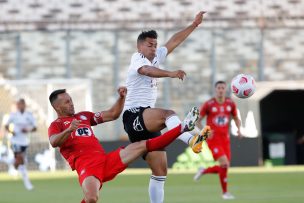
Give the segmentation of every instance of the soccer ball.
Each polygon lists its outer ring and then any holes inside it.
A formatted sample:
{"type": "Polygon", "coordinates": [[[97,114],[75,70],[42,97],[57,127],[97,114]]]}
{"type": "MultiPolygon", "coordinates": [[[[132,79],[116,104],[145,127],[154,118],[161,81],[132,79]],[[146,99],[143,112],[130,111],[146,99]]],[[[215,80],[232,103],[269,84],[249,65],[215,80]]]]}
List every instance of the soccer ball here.
{"type": "Polygon", "coordinates": [[[241,98],[248,98],[254,94],[256,88],[255,86],[255,82],[254,78],[250,75],[243,74],[239,74],[232,79],[231,84],[231,88],[232,92],[236,97],[241,98]]]}

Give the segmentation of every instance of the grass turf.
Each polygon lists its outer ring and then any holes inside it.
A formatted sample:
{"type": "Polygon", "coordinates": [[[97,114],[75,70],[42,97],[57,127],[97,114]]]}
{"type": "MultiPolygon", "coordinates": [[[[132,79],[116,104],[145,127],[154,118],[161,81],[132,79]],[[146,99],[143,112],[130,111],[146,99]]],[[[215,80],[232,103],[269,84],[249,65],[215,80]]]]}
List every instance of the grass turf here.
{"type": "MultiPolygon", "coordinates": [[[[256,173],[252,172],[248,173],[233,173],[229,175],[230,190],[236,197],[236,199],[228,202],[241,203],[298,203],[303,201],[304,197],[303,187],[304,185],[304,174],[301,170],[300,172],[291,172],[261,173],[263,172],[256,173]]],[[[76,177],[70,175],[51,178],[47,174],[45,177],[33,178],[33,183],[36,188],[32,191],[25,191],[21,179],[15,180],[4,179],[0,180],[0,203],[71,203],[80,202],[82,196],[82,192],[76,177]]],[[[220,195],[221,191],[217,175],[209,175],[202,177],[199,182],[192,182],[193,174],[172,174],[169,173],[165,187],[166,194],[165,197],[165,203],[197,203],[201,202],[216,203],[223,202],[220,195]]],[[[100,202],[107,203],[149,203],[148,191],[149,174],[142,174],[140,175],[121,175],[111,182],[105,183],[100,193],[100,202]]]]}

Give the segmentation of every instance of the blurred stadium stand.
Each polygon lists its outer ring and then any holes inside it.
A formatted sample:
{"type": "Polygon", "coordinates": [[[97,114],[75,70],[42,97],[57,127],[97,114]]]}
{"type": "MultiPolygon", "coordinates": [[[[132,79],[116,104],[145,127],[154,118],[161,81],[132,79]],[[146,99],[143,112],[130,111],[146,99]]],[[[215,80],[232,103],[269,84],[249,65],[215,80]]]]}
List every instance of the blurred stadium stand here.
{"type": "MultiPolygon", "coordinates": [[[[158,106],[169,107],[174,110],[182,117],[191,105],[198,105],[210,96],[212,89],[212,84],[219,79],[230,81],[233,76],[240,72],[250,73],[259,81],[302,80],[304,75],[304,1],[298,0],[247,0],[172,0],[168,1],[156,0],[91,0],[87,1],[73,0],[60,1],[56,0],[45,1],[41,0],[0,0],[0,76],[5,80],[21,80],[39,81],[47,79],[89,79],[92,83],[92,109],[95,111],[109,107],[116,97],[116,87],[124,82],[131,55],[136,49],[136,38],[140,31],[146,29],[156,29],[159,34],[159,44],[164,44],[172,34],[189,24],[198,10],[207,10],[203,24],[179,47],[169,56],[164,68],[172,70],[182,67],[187,73],[187,77],[184,83],[177,80],[160,80],[158,106]]],[[[45,122],[47,117],[47,100],[35,92],[41,92],[43,87],[36,86],[31,90],[25,90],[18,86],[18,90],[31,100],[29,108],[35,111],[38,119],[45,122]]],[[[10,105],[16,96],[13,89],[3,82],[0,91],[1,98],[0,113],[1,117],[10,111],[10,105]]],[[[119,140],[124,134],[120,120],[114,124],[102,129],[97,128],[97,135],[102,133],[101,140],[119,140]]],[[[43,132],[37,133],[44,138],[33,139],[33,143],[47,140],[44,124],[43,132]]]]}

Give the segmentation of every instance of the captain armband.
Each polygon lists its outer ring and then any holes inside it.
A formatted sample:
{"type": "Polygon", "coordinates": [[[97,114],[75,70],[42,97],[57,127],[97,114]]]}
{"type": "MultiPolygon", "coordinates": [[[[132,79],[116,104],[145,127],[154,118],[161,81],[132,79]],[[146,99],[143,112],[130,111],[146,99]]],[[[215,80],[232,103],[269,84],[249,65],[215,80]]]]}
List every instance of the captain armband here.
{"type": "Polygon", "coordinates": [[[94,114],[94,121],[98,124],[103,123],[102,113],[100,112],[98,112],[94,114]]]}

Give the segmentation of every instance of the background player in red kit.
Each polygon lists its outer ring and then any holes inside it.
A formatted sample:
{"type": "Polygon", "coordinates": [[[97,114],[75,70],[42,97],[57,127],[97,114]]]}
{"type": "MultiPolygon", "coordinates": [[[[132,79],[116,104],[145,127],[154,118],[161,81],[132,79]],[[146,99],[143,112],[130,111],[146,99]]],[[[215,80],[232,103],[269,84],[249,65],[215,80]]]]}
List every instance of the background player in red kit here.
{"type": "Polygon", "coordinates": [[[84,193],[84,198],[81,203],[93,203],[97,202],[99,194],[99,190],[104,182],[111,180],[119,173],[125,169],[127,165],[145,153],[164,148],[178,137],[182,133],[194,129],[195,123],[198,118],[199,110],[195,107],[193,107],[183,122],[175,128],[156,138],[141,141],[130,144],[124,148],[120,148],[109,153],[106,153],[95,136],[91,126],[105,122],[114,120],[118,118],[123,108],[127,89],[123,87],[118,88],[119,97],[115,104],[108,110],[95,113],[84,111],[75,113],[72,99],[64,89],[56,90],[49,95],[49,99],[58,116],[56,120],[52,122],[48,130],[49,140],[52,146],[60,148],[60,152],[68,162],[72,169],[77,171],[80,184],[84,193]]]}
{"type": "Polygon", "coordinates": [[[201,128],[201,122],[204,117],[207,116],[207,119],[206,123],[211,127],[211,135],[207,140],[208,145],[212,153],[214,160],[218,160],[220,166],[216,165],[205,169],[200,167],[193,179],[197,181],[203,174],[214,173],[219,174],[220,181],[223,193],[223,199],[234,199],[234,196],[229,193],[227,189],[227,178],[228,168],[230,164],[231,156],[230,148],[229,127],[231,115],[236,125],[238,130],[237,132],[239,137],[241,137],[240,129],[241,123],[240,119],[238,118],[236,105],[231,99],[226,97],[226,83],[223,81],[218,81],[215,85],[215,97],[207,101],[201,106],[200,111],[200,117],[197,123],[198,127],[201,128]]]}

